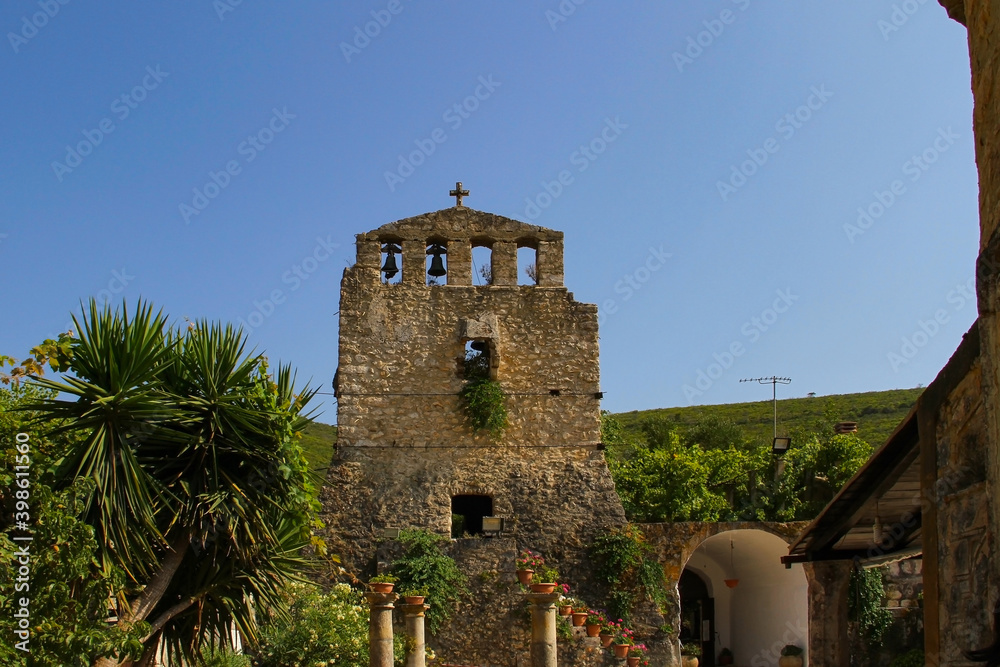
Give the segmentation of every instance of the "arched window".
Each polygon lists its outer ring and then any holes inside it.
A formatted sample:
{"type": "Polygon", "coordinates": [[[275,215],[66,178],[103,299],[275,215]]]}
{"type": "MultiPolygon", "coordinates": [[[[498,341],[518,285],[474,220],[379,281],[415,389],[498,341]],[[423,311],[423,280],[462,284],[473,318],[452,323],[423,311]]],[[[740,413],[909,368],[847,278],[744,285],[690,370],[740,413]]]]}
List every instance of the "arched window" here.
{"type": "Polygon", "coordinates": [[[472,253],[473,285],[491,285],[493,282],[492,249],[491,242],[484,240],[472,240],[472,253]]]}
{"type": "Polygon", "coordinates": [[[520,240],[518,243],[517,255],[518,275],[518,285],[538,285],[538,260],[537,245],[534,241],[528,240],[520,240]]]}
{"type": "Polygon", "coordinates": [[[447,241],[430,241],[426,248],[426,285],[442,285],[447,284],[447,241]]]}
{"type": "Polygon", "coordinates": [[[493,499],[488,495],[468,495],[457,495],[452,497],[451,505],[452,517],[452,529],[451,534],[452,538],[458,538],[468,535],[483,535],[483,517],[493,516],[493,499]]]}
{"type": "Polygon", "coordinates": [[[402,250],[401,246],[397,241],[391,240],[381,242],[380,269],[381,281],[385,284],[399,284],[402,280],[402,250]]]}

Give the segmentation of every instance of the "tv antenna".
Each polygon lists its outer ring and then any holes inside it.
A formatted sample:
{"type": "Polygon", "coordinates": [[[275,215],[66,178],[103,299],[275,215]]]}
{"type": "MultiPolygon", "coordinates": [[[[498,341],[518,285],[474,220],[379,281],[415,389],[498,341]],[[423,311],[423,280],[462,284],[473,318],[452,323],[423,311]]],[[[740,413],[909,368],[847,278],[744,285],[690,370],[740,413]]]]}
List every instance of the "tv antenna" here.
{"type": "Polygon", "coordinates": [[[779,443],[777,432],[776,388],[776,384],[790,384],[792,378],[772,376],[768,377],[741,379],[740,383],[749,382],[757,382],[760,384],[772,384],[772,396],[774,420],[774,429],[772,445],[772,451],[775,453],[782,453],[787,450],[790,445],[791,438],[782,438],[782,442],[779,443]]]}

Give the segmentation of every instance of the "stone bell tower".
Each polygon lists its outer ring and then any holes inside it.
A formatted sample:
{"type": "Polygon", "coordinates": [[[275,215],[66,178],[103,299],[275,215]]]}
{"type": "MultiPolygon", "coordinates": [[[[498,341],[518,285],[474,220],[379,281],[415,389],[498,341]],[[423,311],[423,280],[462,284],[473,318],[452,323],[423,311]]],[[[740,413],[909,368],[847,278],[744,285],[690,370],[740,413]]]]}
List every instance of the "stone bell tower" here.
{"type": "Polygon", "coordinates": [[[334,385],[338,401],[338,444],[322,499],[330,549],[341,555],[345,568],[362,577],[374,571],[376,547],[391,528],[422,528],[447,537],[482,533],[484,516],[502,517],[506,524],[500,537],[475,541],[544,551],[566,575],[582,567],[587,547],[596,532],[626,523],[600,445],[600,401],[597,308],[577,302],[563,284],[563,233],[464,207],[459,185],[457,206],[401,220],[357,236],[357,262],[345,270],[341,286],[338,370],[334,385]],[[459,395],[468,378],[467,357],[478,355],[505,393],[510,425],[498,440],[472,430],[459,395]],[[534,252],[533,284],[518,284],[518,251],[534,252]],[[492,252],[488,270],[475,272],[473,258],[485,251],[492,252]]]}

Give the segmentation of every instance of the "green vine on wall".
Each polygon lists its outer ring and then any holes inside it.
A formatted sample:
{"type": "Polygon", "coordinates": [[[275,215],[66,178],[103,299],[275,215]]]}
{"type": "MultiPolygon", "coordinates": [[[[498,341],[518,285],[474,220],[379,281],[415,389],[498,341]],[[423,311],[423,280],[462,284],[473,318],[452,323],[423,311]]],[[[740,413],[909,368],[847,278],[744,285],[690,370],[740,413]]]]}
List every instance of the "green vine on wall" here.
{"type": "Polygon", "coordinates": [[[431,606],[425,614],[428,630],[435,635],[451,617],[460,599],[468,593],[466,578],[459,569],[454,560],[443,551],[442,546],[446,539],[423,530],[414,529],[400,531],[399,539],[404,549],[403,555],[392,563],[391,571],[399,579],[398,590],[415,589],[427,589],[426,602],[431,606]]]}
{"type": "Polygon", "coordinates": [[[506,395],[501,386],[498,382],[487,377],[478,377],[469,381],[460,392],[466,413],[474,429],[487,432],[493,440],[500,440],[509,424],[506,406],[506,395]]]}
{"type": "Polygon", "coordinates": [[[622,619],[627,624],[636,605],[644,599],[652,601],[662,610],[667,603],[667,598],[662,568],[653,556],[653,551],[646,541],[641,531],[633,524],[619,530],[613,530],[598,537],[591,548],[591,555],[596,564],[595,576],[598,581],[611,589],[606,602],[606,607],[612,619],[622,619]]]}
{"type": "Polygon", "coordinates": [[[892,615],[884,606],[885,593],[883,579],[883,568],[862,569],[857,567],[852,570],[849,583],[848,616],[849,620],[858,624],[859,634],[870,647],[881,646],[882,639],[892,622],[892,615]]]}

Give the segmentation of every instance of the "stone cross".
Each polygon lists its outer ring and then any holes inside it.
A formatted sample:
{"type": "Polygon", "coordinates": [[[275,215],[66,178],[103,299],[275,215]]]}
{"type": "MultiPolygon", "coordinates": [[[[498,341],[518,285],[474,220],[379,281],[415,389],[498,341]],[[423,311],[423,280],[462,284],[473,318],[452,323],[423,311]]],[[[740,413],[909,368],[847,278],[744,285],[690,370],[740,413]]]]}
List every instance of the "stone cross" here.
{"type": "Polygon", "coordinates": [[[456,207],[460,207],[463,206],[462,200],[464,196],[469,196],[469,190],[462,190],[462,182],[457,182],[455,189],[450,191],[450,196],[456,197],[456,207]]]}

